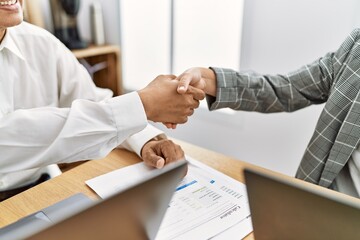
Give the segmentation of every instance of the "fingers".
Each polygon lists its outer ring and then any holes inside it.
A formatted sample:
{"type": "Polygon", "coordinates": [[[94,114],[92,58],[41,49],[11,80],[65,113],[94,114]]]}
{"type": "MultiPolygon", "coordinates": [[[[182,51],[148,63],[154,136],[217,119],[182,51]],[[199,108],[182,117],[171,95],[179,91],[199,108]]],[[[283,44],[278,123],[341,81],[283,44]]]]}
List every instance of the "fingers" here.
{"type": "Polygon", "coordinates": [[[199,101],[195,101],[192,107],[194,109],[198,108],[200,104],[200,102],[199,101]]]}
{"type": "Polygon", "coordinates": [[[188,88],[187,94],[191,94],[192,95],[194,99],[199,101],[204,99],[205,97],[206,96],[204,91],[200,89],[190,86],[188,88]]]}
{"type": "Polygon", "coordinates": [[[166,164],[173,162],[180,159],[184,158],[184,153],[180,146],[174,143],[170,140],[165,139],[163,140],[153,140],[145,144],[143,148],[142,153],[143,161],[148,165],[157,168],[161,168],[166,164]]]}
{"type": "Polygon", "coordinates": [[[187,74],[183,74],[185,75],[180,75],[179,77],[179,81],[177,90],[179,94],[183,94],[187,92],[189,85],[192,80],[192,76],[187,74]]]}
{"type": "MultiPolygon", "coordinates": [[[[177,124],[182,124],[188,122],[188,117],[194,114],[194,109],[199,108],[199,101],[205,98],[205,94],[204,91],[193,86],[188,86],[190,77],[184,80],[187,85],[187,89],[186,94],[179,94],[177,91],[179,81],[176,80],[174,75],[160,75],[147,86],[143,89],[138,91],[139,96],[144,108],[147,119],[156,122],[164,122],[166,127],[169,128],[175,129],[177,124]]],[[[191,75],[183,75],[186,76],[193,76],[191,75]]]]}
{"type": "Polygon", "coordinates": [[[163,167],[165,164],[165,160],[163,158],[159,158],[156,163],[156,168],[159,169],[163,168],[163,167]]]}
{"type": "Polygon", "coordinates": [[[173,162],[180,159],[184,158],[184,153],[180,146],[176,144],[170,140],[163,140],[161,144],[161,148],[160,149],[163,157],[164,157],[166,164],[173,162]]]}
{"type": "Polygon", "coordinates": [[[186,105],[186,110],[187,114],[190,110],[193,110],[199,107],[200,103],[200,101],[193,98],[193,95],[189,94],[187,94],[183,96],[187,97],[186,98],[185,103],[186,101],[185,107],[186,105]]]}
{"type": "Polygon", "coordinates": [[[177,124],[183,124],[187,122],[188,121],[188,117],[193,115],[195,111],[195,109],[199,107],[200,103],[198,100],[193,99],[191,95],[185,95],[187,104],[186,103],[186,108],[184,108],[181,115],[184,117],[180,118],[177,118],[176,122],[163,122],[163,126],[164,125],[169,129],[175,129],[177,128],[177,124]]]}
{"type": "Polygon", "coordinates": [[[169,129],[176,129],[177,125],[178,124],[172,123],[163,123],[163,125],[164,125],[169,129]]]}
{"type": "Polygon", "coordinates": [[[159,75],[153,80],[159,80],[163,81],[166,80],[164,81],[169,80],[173,80],[177,78],[175,75],[169,74],[167,75],[159,75]]]}
{"type": "Polygon", "coordinates": [[[189,88],[189,86],[192,86],[199,89],[204,90],[206,86],[206,82],[202,75],[202,71],[201,68],[200,68],[194,67],[196,68],[191,68],[187,70],[183,73],[176,79],[178,82],[178,86],[177,91],[179,94],[183,94],[187,92],[189,88]]]}
{"type": "Polygon", "coordinates": [[[143,154],[143,158],[144,162],[148,165],[159,169],[163,167],[165,164],[165,160],[155,152],[153,148],[149,147],[151,148],[147,148],[143,154]]]}

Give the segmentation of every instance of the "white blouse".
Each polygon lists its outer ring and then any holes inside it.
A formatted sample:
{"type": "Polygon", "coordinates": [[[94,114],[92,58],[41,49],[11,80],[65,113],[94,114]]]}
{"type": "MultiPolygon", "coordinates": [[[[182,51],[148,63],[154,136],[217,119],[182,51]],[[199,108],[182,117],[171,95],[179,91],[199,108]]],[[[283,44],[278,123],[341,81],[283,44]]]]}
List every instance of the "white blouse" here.
{"type": "Polygon", "coordinates": [[[79,160],[104,158],[112,149],[124,142],[123,146],[140,154],[140,150],[145,142],[162,133],[148,124],[143,106],[137,92],[132,93],[113,98],[110,90],[97,88],[87,72],[68,49],[51,34],[40,28],[24,22],[18,26],[7,29],[6,35],[0,45],[0,190],[15,188],[33,181],[38,178],[41,173],[48,170],[48,165],[59,163],[69,163],[79,160]]]}

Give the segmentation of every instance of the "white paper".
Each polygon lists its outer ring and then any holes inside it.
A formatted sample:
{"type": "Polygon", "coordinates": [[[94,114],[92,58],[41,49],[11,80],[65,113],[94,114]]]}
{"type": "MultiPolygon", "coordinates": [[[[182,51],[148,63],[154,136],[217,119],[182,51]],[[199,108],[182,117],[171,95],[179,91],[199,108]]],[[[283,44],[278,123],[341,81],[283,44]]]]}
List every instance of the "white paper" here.
{"type": "MultiPolygon", "coordinates": [[[[172,198],[156,238],[157,240],[172,239],[195,239],[199,240],[206,239],[241,239],[252,231],[250,213],[245,185],[187,156],[186,158],[189,162],[187,175],[178,186],[172,198]]],[[[133,165],[117,170],[86,181],[87,185],[93,189],[100,197],[105,198],[132,185],[155,169],[148,167],[142,163],[133,165]]]]}
{"type": "Polygon", "coordinates": [[[252,223],[251,218],[249,215],[247,218],[233,226],[216,236],[210,239],[213,240],[223,240],[238,239],[242,239],[246,237],[247,235],[253,231],[252,223]]]}
{"type": "Polygon", "coordinates": [[[137,183],[146,176],[149,175],[151,171],[162,171],[160,170],[149,167],[142,162],[136,164],[113,171],[99,176],[86,181],[86,184],[94,190],[100,197],[104,199],[111,196],[115,193],[126,189],[130,186],[132,186],[137,183]]]}

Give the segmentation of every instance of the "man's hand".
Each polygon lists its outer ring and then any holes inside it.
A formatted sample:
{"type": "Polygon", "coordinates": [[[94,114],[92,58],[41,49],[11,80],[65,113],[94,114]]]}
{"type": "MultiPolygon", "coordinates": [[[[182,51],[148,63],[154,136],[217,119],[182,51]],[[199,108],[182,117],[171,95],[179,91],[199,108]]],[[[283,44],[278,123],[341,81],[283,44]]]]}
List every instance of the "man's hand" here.
{"type": "MultiPolygon", "coordinates": [[[[177,92],[180,94],[188,94],[195,89],[199,89],[204,90],[205,93],[209,95],[216,96],[216,90],[217,86],[215,73],[211,69],[205,68],[190,68],[176,78],[178,82],[177,92]]],[[[162,122],[167,128],[171,129],[175,129],[178,124],[167,121],[169,122],[162,122]]]]}
{"type": "Polygon", "coordinates": [[[190,116],[194,113],[194,109],[199,107],[199,100],[205,99],[205,93],[201,90],[190,86],[185,94],[180,94],[177,92],[178,82],[173,75],[161,75],[156,78],[146,87],[138,92],[144,107],[148,120],[156,122],[168,122],[178,124],[187,122],[188,116],[190,116]]]}
{"type": "Polygon", "coordinates": [[[171,140],[164,139],[162,140],[152,140],[146,143],[143,147],[141,153],[143,160],[147,165],[155,167],[160,169],[161,168],[166,164],[179,160],[184,158],[184,153],[180,146],[172,142],[171,140]]]}

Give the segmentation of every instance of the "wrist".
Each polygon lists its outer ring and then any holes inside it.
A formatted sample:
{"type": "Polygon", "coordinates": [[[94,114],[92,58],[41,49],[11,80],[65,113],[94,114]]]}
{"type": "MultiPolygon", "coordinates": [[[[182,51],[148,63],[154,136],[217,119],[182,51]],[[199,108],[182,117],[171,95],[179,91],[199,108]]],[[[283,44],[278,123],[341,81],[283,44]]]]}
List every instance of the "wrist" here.
{"type": "Polygon", "coordinates": [[[204,79],[205,83],[205,88],[204,90],[207,95],[210,95],[216,97],[217,85],[216,73],[210,68],[202,68],[201,71],[202,78],[204,79]]]}
{"type": "Polygon", "coordinates": [[[151,114],[152,116],[151,109],[149,106],[152,104],[149,104],[149,98],[147,92],[146,94],[146,90],[142,89],[142,90],[137,91],[143,106],[146,116],[148,120],[151,120],[151,114]]]}
{"type": "Polygon", "coordinates": [[[165,134],[161,134],[159,135],[158,135],[150,139],[146,142],[145,142],[140,151],[140,155],[142,158],[143,154],[143,151],[145,146],[150,143],[157,141],[159,141],[167,138],[162,136],[165,134]]]}

